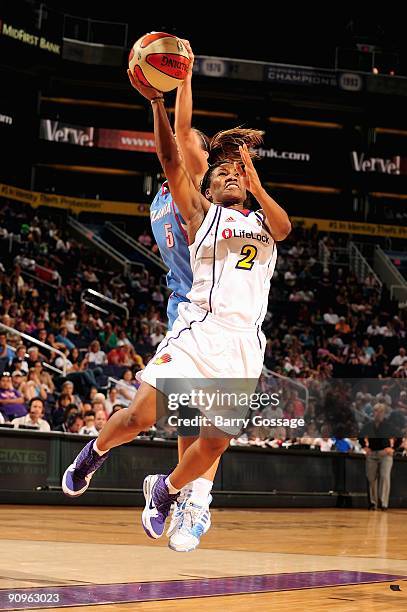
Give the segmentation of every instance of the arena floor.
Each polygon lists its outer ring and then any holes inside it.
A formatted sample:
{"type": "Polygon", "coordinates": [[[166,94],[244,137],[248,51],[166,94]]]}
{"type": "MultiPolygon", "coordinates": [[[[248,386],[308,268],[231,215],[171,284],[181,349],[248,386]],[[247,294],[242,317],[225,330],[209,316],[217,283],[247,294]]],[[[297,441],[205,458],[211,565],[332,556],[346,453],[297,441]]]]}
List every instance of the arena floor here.
{"type": "Polygon", "coordinates": [[[85,606],[105,612],[138,610],[142,611],[247,610],[251,607],[256,611],[307,609],[330,610],[407,610],[407,510],[390,510],[386,513],[361,510],[311,509],[245,510],[213,510],[213,527],[203,539],[200,549],[192,553],[178,554],[166,548],[166,538],[153,543],[146,538],[140,524],[140,510],[127,508],[18,506],[2,505],[0,509],[0,610],[27,609],[60,609],[68,606],[72,610],[83,610],[85,606]]]}

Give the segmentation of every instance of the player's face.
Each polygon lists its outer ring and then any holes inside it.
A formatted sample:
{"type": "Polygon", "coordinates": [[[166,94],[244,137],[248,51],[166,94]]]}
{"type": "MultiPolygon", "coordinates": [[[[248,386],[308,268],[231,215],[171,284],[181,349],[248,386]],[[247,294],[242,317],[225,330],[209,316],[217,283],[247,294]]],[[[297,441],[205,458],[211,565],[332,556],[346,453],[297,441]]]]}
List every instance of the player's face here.
{"type": "Polygon", "coordinates": [[[212,173],[210,187],[208,190],[211,201],[225,205],[230,205],[242,203],[246,200],[246,190],[243,184],[242,179],[233,163],[225,163],[215,169],[212,173]]]}

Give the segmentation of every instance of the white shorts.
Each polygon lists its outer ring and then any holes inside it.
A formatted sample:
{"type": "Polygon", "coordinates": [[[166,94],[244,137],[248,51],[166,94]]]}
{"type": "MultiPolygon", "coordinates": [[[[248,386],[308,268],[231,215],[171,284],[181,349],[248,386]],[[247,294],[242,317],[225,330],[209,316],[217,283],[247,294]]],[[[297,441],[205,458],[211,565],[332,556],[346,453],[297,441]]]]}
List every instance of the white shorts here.
{"type": "MultiPolygon", "coordinates": [[[[185,391],[191,388],[189,379],[209,379],[211,383],[217,379],[239,379],[244,381],[248,379],[257,381],[262,371],[264,356],[265,338],[260,329],[233,326],[191,303],[179,303],[178,311],[179,315],[174,324],[173,328],[159,345],[155,355],[140,374],[141,379],[157,389],[162,390],[162,385],[159,381],[171,379],[185,379],[185,391]]],[[[241,430],[237,425],[233,428],[218,428],[235,435],[241,430]]],[[[203,413],[211,420],[211,414],[203,413]]],[[[242,408],[240,414],[248,412],[242,408]]]]}

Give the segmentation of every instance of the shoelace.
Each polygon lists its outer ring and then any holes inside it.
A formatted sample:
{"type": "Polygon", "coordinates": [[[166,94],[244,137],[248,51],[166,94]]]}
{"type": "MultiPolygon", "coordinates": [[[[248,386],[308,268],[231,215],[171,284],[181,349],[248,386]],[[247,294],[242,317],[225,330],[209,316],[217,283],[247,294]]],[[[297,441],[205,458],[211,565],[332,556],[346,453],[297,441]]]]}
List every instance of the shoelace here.
{"type": "Polygon", "coordinates": [[[192,493],[192,489],[182,489],[180,492],[176,501],[177,505],[177,510],[175,511],[178,511],[180,506],[186,501],[191,494],[192,493]]]}
{"type": "Polygon", "coordinates": [[[200,515],[202,514],[203,508],[192,505],[187,503],[183,511],[182,515],[182,519],[181,530],[191,530],[199,519],[200,515]]]}

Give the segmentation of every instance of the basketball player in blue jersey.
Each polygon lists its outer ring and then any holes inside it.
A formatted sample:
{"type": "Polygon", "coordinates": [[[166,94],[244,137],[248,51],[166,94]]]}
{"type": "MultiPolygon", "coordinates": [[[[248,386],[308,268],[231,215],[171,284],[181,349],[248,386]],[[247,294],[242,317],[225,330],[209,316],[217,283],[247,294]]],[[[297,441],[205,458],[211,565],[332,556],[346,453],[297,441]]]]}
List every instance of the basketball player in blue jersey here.
{"type": "MultiPolygon", "coordinates": [[[[247,142],[251,148],[261,143],[262,135],[261,131],[240,128],[219,132],[212,138],[213,146],[205,135],[192,127],[192,96],[191,81],[194,56],[189,42],[184,40],[191,60],[188,76],[178,88],[175,111],[175,129],[178,143],[188,170],[197,189],[207,169],[209,154],[212,162],[227,149],[231,155],[240,160],[238,143],[247,142]]],[[[159,190],[150,208],[150,216],[153,233],[163,260],[169,269],[167,276],[167,285],[172,291],[167,304],[168,328],[170,331],[178,314],[178,303],[190,301],[186,296],[192,285],[192,275],[188,245],[188,240],[185,224],[169,191],[166,181],[159,190]]],[[[171,523],[167,533],[169,537],[169,547],[175,551],[184,552],[191,551],[198,546],[201,536],[207,532],[211,524],[209,506],[212,499],[210,495],[219,460],[206,473],[183,489],[174,510],[171,523]],[[191,513],[195,515],[191,521],[191,513]]],[[[178,440],[179,460],[199,434],[199,427],[180,428],[178,440]]],[[[199,412],[180,408],[179,413],[180,418],[186,417],[199,416],[199,412]]]]}
{"type": "MultiPolygon", "coordinates": [[[[246,145],[239,148],[244,171],[239,164],[225,160],[212,165],[202,181],[203,194],[198,192],[179,153],[164,106],[164,96],[159,92],[135,80],[135,87],[152,103],[157,150],[172,194],[186,224],[193,281],[188,302],[180,302],[174,327],[157,348],[156,357],[151,360],[142,374],[143,381],[131,406],[125,411],[119,411],[111,417],[100,433],[98,439],[87,444],[64,474],[62,485],[65,494],[75,497],[85,492],[94,473],[105,461],[110,449],[130,441],[141,431],[148,429],[156,421],[157,380],[203,378],[210,380],[219,378],[258,379],[263,365],[265,339],[261,326],[267,307],[269,287],[276,261],[276,241],[284,240],[291,228],[287,214],[263,189],[246,145]],[[248,189],[263,209],[255,213],[245,209],[248,189]]],[[[146,533],[152,538],[161,538],[172,503],[176,501],[183,487],[201,477],[229,446],[230,435],[210,436],[206,427],[199,437],[187,450],[170,475],[152,475],[145,478],[143,488],[146,500],[142,521],[146,533]]],[[[195,514],[190,512],[191,520],[195,521],[195,514]]]]}

